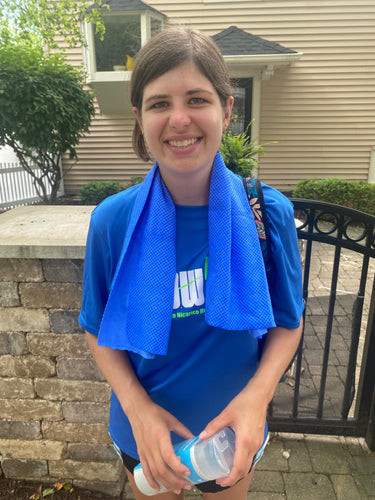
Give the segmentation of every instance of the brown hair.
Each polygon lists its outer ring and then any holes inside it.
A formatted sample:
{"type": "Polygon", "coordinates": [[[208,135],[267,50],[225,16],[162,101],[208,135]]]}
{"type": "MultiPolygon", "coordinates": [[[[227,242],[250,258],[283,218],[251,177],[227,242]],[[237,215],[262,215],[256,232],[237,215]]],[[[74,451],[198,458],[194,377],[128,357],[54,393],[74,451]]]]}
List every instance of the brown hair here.
{"type": "MultiPolygon", "coordinates": [[[[195,63],[200,72],[210,81],[217,93],[224,109],[232,92],[228,71],[221,52],[211,38],[199,31],[180,27],[169,27],[151,39],[139,52],[136,57],[133,69],[130,88],[132,106],[137,107],[139,114],[142,108],[143,94],[145,87],[151,82],[175,67],[187,62],[195,63]]],[[[151,160],[139,125],[136,121],[133,131],[133,146],[137,155],[145,161],[151,160]]]]}

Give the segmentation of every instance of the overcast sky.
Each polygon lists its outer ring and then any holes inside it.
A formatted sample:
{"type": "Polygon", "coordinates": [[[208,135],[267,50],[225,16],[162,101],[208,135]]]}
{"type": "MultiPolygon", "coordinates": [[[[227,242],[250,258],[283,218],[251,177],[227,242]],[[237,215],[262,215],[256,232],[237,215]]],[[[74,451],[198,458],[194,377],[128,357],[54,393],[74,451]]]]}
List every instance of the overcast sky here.
{"type": "Polygon", "coordinates": [[[14,152],[10,147],[6,146],[4,147],[0,147],[0,163],[17,162],[18,162],[18,160],[15,153],[14,152]]]}

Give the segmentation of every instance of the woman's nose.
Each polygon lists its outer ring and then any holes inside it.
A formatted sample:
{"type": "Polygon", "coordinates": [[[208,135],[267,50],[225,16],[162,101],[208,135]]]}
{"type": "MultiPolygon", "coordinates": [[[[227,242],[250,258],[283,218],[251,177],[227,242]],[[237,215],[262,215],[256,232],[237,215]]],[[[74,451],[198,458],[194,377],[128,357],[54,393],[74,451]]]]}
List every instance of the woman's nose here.
{"type": "Polygon", "coordinates": [[[170,125],[172,128],[179,129],[183,129],[190,125],[191,121],[190,117],[187,110],[182,106],[175,106],[171,111],[170,120],[169,118],[170,125]]]}

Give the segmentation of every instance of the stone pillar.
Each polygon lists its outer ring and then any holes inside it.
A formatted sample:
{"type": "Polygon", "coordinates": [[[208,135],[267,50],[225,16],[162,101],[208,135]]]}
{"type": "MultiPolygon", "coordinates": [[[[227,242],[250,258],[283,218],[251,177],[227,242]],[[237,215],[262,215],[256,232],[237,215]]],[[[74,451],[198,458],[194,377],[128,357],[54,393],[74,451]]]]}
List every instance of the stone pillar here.
{"type": "Polygon", "coordinates": [[[1,467],[5,477],[52,481],[70,481],[75,485],[119,496],[123,489],[125,478],[124,470],[111,444],[107,429],[110,394],[110,389],[91,357],[84,334],[78,322],[81,299],[85,242],[91,207],[56,207],[38,206],[15,209],[0,215],[0,229],[2,236],[0,244],[0,453],[2,457],[1,467]]]}

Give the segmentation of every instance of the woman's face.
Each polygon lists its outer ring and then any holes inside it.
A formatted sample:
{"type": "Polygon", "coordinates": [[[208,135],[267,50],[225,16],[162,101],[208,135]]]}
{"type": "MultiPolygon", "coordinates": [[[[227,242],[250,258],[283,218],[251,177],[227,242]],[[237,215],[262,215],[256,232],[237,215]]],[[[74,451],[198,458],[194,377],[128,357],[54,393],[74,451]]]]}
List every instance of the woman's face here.
{"type": "Polygon", "coordinates": [[[171,70],[149,83],[144,89],[142,109],[132,108],[144,134],[149,150],[158,162],[163,177],[165,181],[172,176],[189,176],[197,172],[210,174],[214,157],[219,148],[222,134],[229,122],[233,101],[232,96],[228,100],[225,110],[212,84],[198,69],[194,63],[190,62],[181,65],[171,70]]]}

